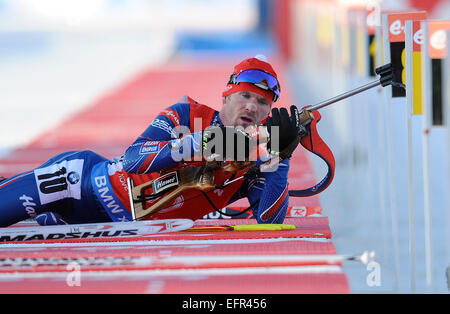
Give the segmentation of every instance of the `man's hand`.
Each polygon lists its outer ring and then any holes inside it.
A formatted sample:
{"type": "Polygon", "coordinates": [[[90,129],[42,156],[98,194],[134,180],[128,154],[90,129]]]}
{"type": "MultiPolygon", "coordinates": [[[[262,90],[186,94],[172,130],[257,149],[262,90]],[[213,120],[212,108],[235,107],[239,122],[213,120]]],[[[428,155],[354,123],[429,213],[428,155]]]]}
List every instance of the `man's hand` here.
{"type": "Polygon", "coordinates": [[[243,161],[247,160],[253,148],[256,144],[255,138],[243,130],[242,128],[229,126],[211,126],[203,131],[202,144],[203,155],[207,161],[217,160],[218,161],[224,161],[228,159],[235,161],[243,161]]]}
{"type": "Polygon", "coordinates": [[[272,108],[272,115],[266,119],[266,124],[270,137],[268,145],[269,152],[273,154],[278,154],[289,148],[290,153],[287,154],[290,156],[297,145],[293,144],[298,140],[300,129],[300,124],[297,106],[293,105],[290,108],[290,116],[286,108],[272,108]]]}

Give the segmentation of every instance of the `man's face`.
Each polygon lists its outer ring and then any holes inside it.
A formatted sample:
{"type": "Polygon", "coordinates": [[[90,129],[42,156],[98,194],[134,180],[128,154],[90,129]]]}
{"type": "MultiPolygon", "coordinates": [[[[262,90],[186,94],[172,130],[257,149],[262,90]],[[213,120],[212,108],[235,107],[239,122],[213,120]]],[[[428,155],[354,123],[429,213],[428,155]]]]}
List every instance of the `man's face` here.
{"type": "Polygon", "coordinates": [[[220,114],[220,118],[225,126],[242,126],[244,129],[249,126],[259,124],[261,120],[269,114],[271,107],[270,102],[264,97],[256,93],[248,91],[240,91],[223,98],[223,105],[220,114]]]}

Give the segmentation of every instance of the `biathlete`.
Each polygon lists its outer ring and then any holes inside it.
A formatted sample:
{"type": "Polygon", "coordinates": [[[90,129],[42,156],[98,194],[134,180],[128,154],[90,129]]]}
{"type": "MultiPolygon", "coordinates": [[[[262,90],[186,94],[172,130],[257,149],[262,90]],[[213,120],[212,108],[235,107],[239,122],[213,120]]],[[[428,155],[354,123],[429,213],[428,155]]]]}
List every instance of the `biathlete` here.
{"type": "MultiPolygon", "coordinates": [[[[258,152],[255,167],[289,147],[291,152],[299,133],[298,112],[294,105],[289,110],[274,108],[272,104],[280,98],[280,85],[274,68],[263,58],[256,57],[244,60],[236,65],[223,93],[221,110],[217,111],[188,97],[160,112],[144,132],[132,143],[121,157],[108,159],[91,151],[70,151],[55,156],[37,168],[0,181],[0,225],[4,227],[29,218],[34,218],[40,225],[71,224],[116,221],[131,221],[132,217],[127,180],[130,176],[135,184],[141,184],[157,178],[164,169],[175,169],[192,161],[198,164],[205,163],[212,158],[216,160],[234,160],[241,152],[245,161],[255,154],[251,147],[261,147],[252,145],[263,132],[267,142],[266,154],[258,152]],[[204,130],[221,130],[223,135],[222,141],[215,140],[204,130]],[[233,143],[244,143],[243,147],[229,144],[230,139],[233,143]],[[191,157],[179,159],[173,157],[187,155],[191,157]],[[262,125],[266,125],[265,129],[258,129],[262,125]]],[[[167,206],[154,214],[148,219],[181,218],[198,219],[211,212],[244,197],[248,198],[254,216],[259,223],[283,223],[289,203],[288,184],[289,158],[285,158],[271,171],[256,171],[250,176],[246,176],[208,194],[208,200],[200,195],[182,194],[167,206]]],[[[231,178],[222,177],[219,186],[231,178]]]]}

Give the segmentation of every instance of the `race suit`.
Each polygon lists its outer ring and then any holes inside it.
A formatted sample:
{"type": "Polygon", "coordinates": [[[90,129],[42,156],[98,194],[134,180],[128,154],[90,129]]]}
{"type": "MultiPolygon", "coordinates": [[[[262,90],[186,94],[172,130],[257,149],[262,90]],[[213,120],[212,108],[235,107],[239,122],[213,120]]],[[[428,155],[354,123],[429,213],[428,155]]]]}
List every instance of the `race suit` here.
{"type": "MultiPolygon", "coordinates": [[[[109,160],[91,151],[80,151],[68,152],[55,156],[36,169],[16,175],[0,183],[0,199],[2,200],[0,214],[0,226],[7,226],[30,217],[36,219],[41,225],[85,223],[113,221],[132,221],[132,216],[127,183],[127,179],[130,175],[135,186],[153,180],[164,170],[176,168],[180,161],[173,158],[174,147],[184,157],[186,152],[190,157],[200,150],[202,130],[211,125],[221,125],[219,112],[205,105],[200,104],[185,96],[181,101],[161,112],[127,150],[123,156],[109,160]],[[180,137],[184,144],[180,146],[180,137]]],[[[277,166],[276,171],[260,172],[229,184],[225,188],[215,189],[208,193],[209,201],[196,190],[187,191],[173,200],[169,205],[152,215],[149,219],[181,218],[198,219],[211,212],[216,208],[220,209],[239,199],[247,197],[250,204],[256,204],[252,209],[253,215],[259,223],[283,223],[288,205],[288,181],[289,159],[285,159],[277,166]]],[[[230,177],[222,177],[218,185],[227,181],[230,177]]],[[[256,166],[262,162],[257,160],[256,166]]]]}

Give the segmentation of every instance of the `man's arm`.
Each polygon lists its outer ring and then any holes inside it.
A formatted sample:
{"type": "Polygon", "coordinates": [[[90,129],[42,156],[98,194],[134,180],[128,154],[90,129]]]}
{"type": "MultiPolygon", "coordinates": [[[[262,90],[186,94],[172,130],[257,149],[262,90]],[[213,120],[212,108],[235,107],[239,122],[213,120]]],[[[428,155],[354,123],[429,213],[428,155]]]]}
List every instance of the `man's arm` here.
{"type": "Polygon", "coordinates": [[[201,135],[196,133],[188,134],[189,130],[189,103],[178,103],[162,111],[153,121],[150,125],[135,141],[126,151],[122,157],[123,167],[126,172],[136,174],[150,173],[174,167],[181,161],[190,159],[199,148],[201,135]]]}
{"type": "Polygon", "coordinates": [[[289,159],[286,159],[280,163],[277,170],[273,172],[262,172],[254,179],[249,182],[248,189],[248,199],[251,204],[259,200],[258,205],[253,210],[253,214],[258,222],[259,223],[282,223],[284,220],[288,206],[289,199],[288,192],[288,181],[289,159]]]}

